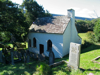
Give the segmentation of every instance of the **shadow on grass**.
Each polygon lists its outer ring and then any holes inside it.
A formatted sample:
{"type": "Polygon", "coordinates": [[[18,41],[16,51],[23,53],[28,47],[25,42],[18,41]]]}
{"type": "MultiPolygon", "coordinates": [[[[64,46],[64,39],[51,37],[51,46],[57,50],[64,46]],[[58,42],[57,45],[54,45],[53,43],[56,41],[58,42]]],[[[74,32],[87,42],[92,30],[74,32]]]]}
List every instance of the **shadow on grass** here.
{"type": "MultiPolygon", "coordinates": [[[[24,64],[23,62],[17,63],[14,65],[2,65],[0,62],[0,75],[31,75],[36,74],[37,64],[38,66],[41,65],[41,61],[35,61],[28,63],[24,64]]],[[[67,74],[69,74],[70,73],[68,69],[67,68],[67,64],[64,63],[60,65],[55,67],[51,67],[51,72],[47,75],[52,75],[55,73],[53,72],[61,71],[67,74]]],[[[45,61],[44,60],[44,62],[45,62],[45,61]]]]}
{"type": "Polygon", "coordinates": [[[92,43],[86,42],[83,46],[82,44],[83,47],[81,49],[81,53],[83,53],[88,52],[93,50],[100,49],[100,45],[96,45],[92,43]]]}
{"type": "Polygon", "coordinates": [[[100,69],[88,69],[80,68],[80,70],[84,71],[82,72],[87,71],[99,71],[100,73],[100,69]]]}
{"type": "Polygon", "coordinates": [[[59,62],[60,61],[69,59],[69,54],[68,54],[62,58],[57,58],[56,57],[55,62],[59,62]]]}
{"type": "Polygon", "coordinates": [[[67,66],[67,64],[65,63],[63,63],[55,67],[52,67],[53,75],[55,75],[57,73],[58,75],[58,73],[62,72],[68,74],[69,75],[71,71],[67,66]],[[60,71],[61,72],[59,72],[59,71],[60,71]]]}
{"type": "Polygon", "coordinates": [[[38,61],[32,61],[34,62],[26,63],[26,64],[22,62],[17,63],[14,65],[9,64],[11,65],[7,64],[9,65],[2,65],[0,62],[0,75],[22,75],[20,74],[25,75],[31,74],[30,75],[34,74],[34,73],[36,70],[36,66],[40,64],[40,62],[38,61]]]}

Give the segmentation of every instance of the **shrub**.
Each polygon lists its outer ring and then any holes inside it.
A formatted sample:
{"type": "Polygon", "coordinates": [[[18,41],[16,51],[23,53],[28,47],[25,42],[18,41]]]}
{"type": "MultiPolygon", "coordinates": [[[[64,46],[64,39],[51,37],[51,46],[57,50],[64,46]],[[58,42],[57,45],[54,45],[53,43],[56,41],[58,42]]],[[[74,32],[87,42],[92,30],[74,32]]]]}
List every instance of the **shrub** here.
{"type": "Polygon", "coordinates": [[[24,70],[24,74],[27,75],[31,75],[29,72],[25,71],[24,70]]]}
{"type": "Polygon", "coordinates": [[[0,34],[2,42],[9,42],[11,37],[9,32],[0,32],[0,34]]]}
{"type": "Polygon", "coordinates": [[[37,64],[37,69],[35,70],[39,71],[40,75],[50,75],[51,70],[49,66],[50,65],[44,64],[46,63],[41,63],[39,67],[37,64]]]}
{"type": "Polygon", "coordinates": [[[74,22],[76,23],[75,24],[77,28],[78,32],[87,32],[88,28],[85,21],[83,20],[78,20],[74,22]]]}
{"type": "Polygon", "coordinates": [[[84,41],[84,45],[83,43],[81,47],[83,49],[88,47],[93,44],[89,42],[88,43],[85,39],[84,41]]]}
{"type": "Polygon", "coordinates": [[[98,19],[94,27],[94,28],[93,32],[94,30],[95,40],[94,38],[95,42],[100,42],[100,19],[98,19]]]}
{"type": "Polygon", "coordinates": [[[92,31],[88,31],[87,34],[88,37],[92,43],[95,41],[95,37],[93,32],[92,31]]]}

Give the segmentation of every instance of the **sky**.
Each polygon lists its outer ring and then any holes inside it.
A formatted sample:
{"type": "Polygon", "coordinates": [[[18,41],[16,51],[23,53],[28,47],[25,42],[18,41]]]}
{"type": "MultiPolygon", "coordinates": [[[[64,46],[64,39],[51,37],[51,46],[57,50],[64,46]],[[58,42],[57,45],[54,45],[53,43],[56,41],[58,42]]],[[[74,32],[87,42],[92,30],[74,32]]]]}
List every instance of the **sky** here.
{"type": "MultiPolygon", "coordinates": [[[[75,16],[84,17],[91,18],[95,18],[100,17],[100,0],[36,0],[38,4],[42,5],[43,6],[45,10],[47,10],[52,14],[56,14],[67,15],[67,9],[74,9],[75,11],[75,16]]],[[[22,0],[11,0],[12,2],[20,4],[24,1],[22,0]]]]}

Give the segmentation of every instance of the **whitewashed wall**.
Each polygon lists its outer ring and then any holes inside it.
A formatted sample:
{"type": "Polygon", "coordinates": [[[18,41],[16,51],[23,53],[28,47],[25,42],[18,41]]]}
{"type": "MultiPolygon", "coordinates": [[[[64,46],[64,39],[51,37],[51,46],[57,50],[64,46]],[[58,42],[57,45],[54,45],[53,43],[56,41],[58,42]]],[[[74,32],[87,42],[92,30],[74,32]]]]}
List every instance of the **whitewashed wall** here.
{"type": "Polygon", "coordinates": [[[70,49],[69,50],[70,46],[70,42],[72,42],[76,43],[81,44],[81,40],[82,40],[78,35],[78,33],[76,29],[75,25],[73,25],[73,32],[72,30],[71,26],[72,28],[71,23],[72,25],[71,20],[68,24],[68,25],[63,35],[63,56],[64,56],[68,54],[70,49]],[[73,35],[72,36],[72,34],[73,34],[73,35]]]}
{"type": "Polygon", "coordinates": [[[33,46],[33,38],[35,37],[37,42],[36,45],[37,47],[36,48],[30,47],[29,48],[30,51],[33,52],[38,53],[39,55],[40,51],[39,44],[43,44],[44,46],[44,53],[47,57],[49,54],[49,52],[47,50],[47,41],[50,40],[52,41],[52,51],[54,52],[55,58],[61,58],[67,54],[69,53],[70,42],[79,43],[80,45],[82,40],[78,35],[78,34],[77,30],[75,26],[75,14],[74,10],[68,10],[69,17],[71,17],[71,18],[70,22],[69,22],[67,27],[65,31],[64,30],[64,34],[54,34],[40,33],[29,33],[28,38],[31,39],[31,46],[33,46]]]}
{"type": "Polygon", "coordinates": [[[76,27],[75,27],[73,31],[74,35],[74,40],[72,42],[76,43],[81,44],[82,39],[81,38],[78,34],[76,27]]]}
{"type": "Polygon", "coordinates": [[[49,52],[47,50],[47,41],[50,40],[52,41],[52,51],[54,52],[55,58],[62,58],[63,56],[63,35],[61,34],[54,34],[40,33],[29,33],[28,37],[29,35],[29,39],[31,39],[31,46],[33,46],[33,39],[35,36],[36,40],[36,45],[37,47],[36,48],[30,47],[29,48],[30,51],[33,52],[38,53],[39,55],[40,51],[39,44],[43,44],[44,46],[44,53],[47,57],[49,54],[49,52]]]}
{"type": "Polygon", "coordinates": [[[63,35],[63,56],[64,56],[69,53],[69,50],[71,38],[71,31],[70,33],[71,22],[69,22],[67,27],[63,35]]]}
{"type": "Polygon", "coordinates": [[[68,15],[71,19],[70,23],[71,21],[71,26],[70,24],[71,28],[70,26],[71,38],[71,42],[77,43],[81,44],[82,39],[78,36],[78,34],[75,24],[75,12],[72,8],[71,11],[69,8],[68,13],[68,15]]]}
{"type": "Polygon", "coordinates": [[[70,22],[69,22],[67,27],[63,35],[63,56],[66,56],[64,55],[68,54],[70,49],[69,50],[70,46],[70,42],[72,42],[76,43],[81,44],[82,39],[78,36],[78,34],[77,30],[75,26],[75,11],[73,10],[68,10],[68,17],[72,18],[71,19],[70,22]]]}

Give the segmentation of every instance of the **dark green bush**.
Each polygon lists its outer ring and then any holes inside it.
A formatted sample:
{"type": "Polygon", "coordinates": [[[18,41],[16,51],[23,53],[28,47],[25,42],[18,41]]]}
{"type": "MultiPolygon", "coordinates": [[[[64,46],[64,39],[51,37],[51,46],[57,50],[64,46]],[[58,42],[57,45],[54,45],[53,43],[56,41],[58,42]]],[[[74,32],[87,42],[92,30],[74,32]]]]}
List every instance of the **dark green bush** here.
{"type": "Polygon", "coordinates": [[[94,31],[93,29],[95,38],[94,41],[96,42],[100,42],[100,19],[98,19],[94,27],[94,31]]]}
{"type": "Polygon", "coordinates": [[[75,23],[76,27],[78,31],[78,32],[82,32],[93,31],[93,28],[95,24],[97,21],[97,19],[92,19],[94,20],[76,20],[75,23]]]}
{"type": "Polygon", "coordinates": [[[93,32],[92,31],[88,31],[87,34],[88,37],[92,43],[95,41],[95,37],[93,32]]]}
{"type": "Polygon", "coordinates": [[[0,32],[1,40],[3,42],[9,42],[11,38],[10,33],[8,32],[0,32]]]}
{"type": "Polygon", "coordinates": [[[81,47],[83,49],[88,47],[93,44],[89,42],[88,43],[85,39],[84,41],[84,45],[83,43],[81,47]]]}
{"type": "Polygon", "coordinates": [[[83,20],[78,20],[76,21],[75,22],[76,27],[78,31],[79,32],[87,32],[88,28],[85,21],[83,20]]]}

